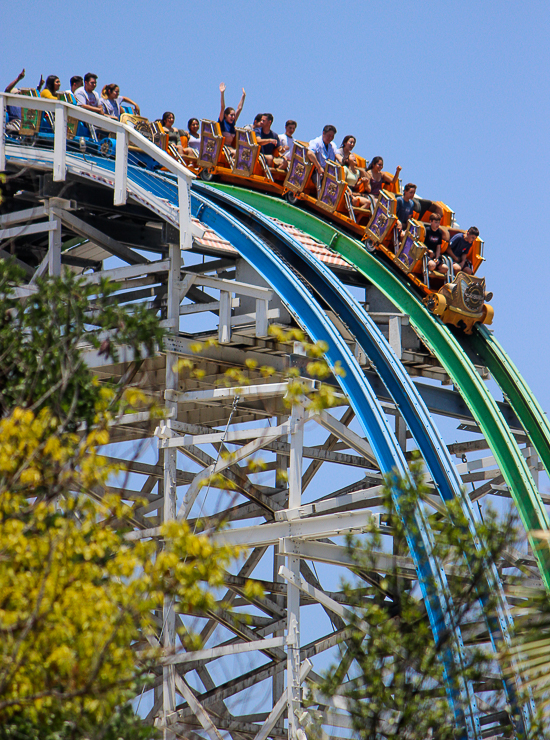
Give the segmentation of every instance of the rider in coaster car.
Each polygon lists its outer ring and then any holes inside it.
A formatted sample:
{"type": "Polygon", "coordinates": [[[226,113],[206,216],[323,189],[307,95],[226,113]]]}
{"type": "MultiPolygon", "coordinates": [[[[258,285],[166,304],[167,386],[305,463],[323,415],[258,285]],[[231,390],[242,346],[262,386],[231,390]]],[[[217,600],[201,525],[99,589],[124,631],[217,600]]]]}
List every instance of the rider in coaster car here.
{"type": "Polygon", "coordinates": [[[222,82],[219,87],[221,95],[221,107],[218,120],[224,140],[225,146],[234,147],[236,133],[235,129],[235,125],[241,113],[246,95],[244,88],[242,90],[242,95],[236,110],[231,107],[225,107],[225,95],[226,85],[222,82]]]}

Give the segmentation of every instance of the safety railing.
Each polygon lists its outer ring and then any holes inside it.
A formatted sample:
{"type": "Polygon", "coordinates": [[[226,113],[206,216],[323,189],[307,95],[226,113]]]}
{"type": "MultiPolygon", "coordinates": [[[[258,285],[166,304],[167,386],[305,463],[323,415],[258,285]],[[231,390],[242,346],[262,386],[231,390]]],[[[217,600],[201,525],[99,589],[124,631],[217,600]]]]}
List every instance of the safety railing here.
{"type": "Polygon", "coordinates": [[[114,184],[114,205],[123,205],[127,202],[128,166],[128,146],[136,146],[177,177],[178,191],[180,249],[192,249],[192,236],[189,189],[195,175],[188,169],[130,126],[65,102],[8,93],[0,93],[0,172],[5,171],[7,150],[6,133],[6,110],[8,105],[45,112],[53,115],[54,127],[53,170],[53,180],[57,182],[66,180],[67,166],[67,122],[69,117],[107,132],[116,137],[114,184]]]}

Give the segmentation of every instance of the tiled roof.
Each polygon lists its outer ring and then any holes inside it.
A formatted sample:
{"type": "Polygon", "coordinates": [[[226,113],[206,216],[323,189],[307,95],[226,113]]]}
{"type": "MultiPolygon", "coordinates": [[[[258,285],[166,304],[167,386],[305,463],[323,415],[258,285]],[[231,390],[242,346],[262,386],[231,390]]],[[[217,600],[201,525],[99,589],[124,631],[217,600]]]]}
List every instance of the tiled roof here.
{"type": "MultiPolygon", "coordinates": [[[[354,269],[344,260],[333,253],[317,240],[293,226],[280,221],[276,219],[272,219],[277,225],[281,227],[291,236],[296,239],[312,253],[318,258],[325,263],[346,269],[354,269]]],[[[199,245],[213,251],[228,252],[235,253],[236,251],[229,242],[221,237],[214,231],[196,219],[193,219],[205,232],[202,238],[195,237],[194,241],[199,245]]]]}

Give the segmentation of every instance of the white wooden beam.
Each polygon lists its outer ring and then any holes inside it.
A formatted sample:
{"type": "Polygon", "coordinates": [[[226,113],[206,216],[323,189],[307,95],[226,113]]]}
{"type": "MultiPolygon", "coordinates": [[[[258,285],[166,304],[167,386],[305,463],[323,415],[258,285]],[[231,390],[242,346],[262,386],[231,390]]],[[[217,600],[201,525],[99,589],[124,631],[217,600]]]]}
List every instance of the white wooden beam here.
{"type": "Polygon", "coordinates": [[[42,205],[37,207],[18,211],[0,216],[0,227],[7,227],[13,224],[24,222],[28,224],[29,221],[44,217],[49,214],[46,207],[42,205]]]}
{"type": "MultiPolygon", "coordinates": [[[[254,740],[266,740],[284,711],[287,705],[287,697],[285,693],[283,693],[262,725],[262,727],[254,738],[254,740]]],[[[299,672],[300,683],[303,683],[309,674],[313,667],[312,663],[308,658],[300,665],[300,674],[299,672]]]]}
{"type": "Polygon", "coordinates": [[[268,303],[265,301],[257,301],[257,305],[264,306],[260,310],[260,315],[256,312],[238,315],[230,318],[230,322],[231,326],[240,326],[248,324],[255,324],[255,336],[260,337],[266,337],[268,333],[268,320],[276,319],[280,317],[280,309],[276,308],[268,310],[264,308],[268,303]]]}
{"type": "Polygon", "coordinates": [[[67,107],[60,102],[62,101],[57,101],[55,105],[54,151],[53,178],[54,181],[65,181],[66,175],[66,155],[67,133],[67,107]]]}
{"type": "Polygon", "coordinates": [[[178,211],[180,238],[180,249],[184,251],[192,249],[193,243],[192,223],[191,219],[189,190],[190,182],[184,175],[178,172],[177,178],[178,184],[178,211]]]}
{"type": "Polygon", "coordinates": [[[206,649],[198,651],[177,653],[177,655],[167,656],[162,659],[162,665],[179,665],[196,661],[211,661],[222,657],[235,655],[258,650],[259,651],[285,646],[286,641],[285,637],[277,637],[247,642],[239,642],[234,644],[206,649]]]}
{"type": "MultiPolygon", "coordinates": [[[[257,385],[232,387],[228,388],[217,388],[201,391],[177,392],[178,393],[170,392],[170,399],[182,403],[190,402],[195,403],[216,401],[226,399],[232,399],[238,395],[241,399],[252,400],[284,395],[287,391],[287,381],[276,383],[265,383],[257,385]]],[[[313,386],[313,380],[310,385],[313,386]]]]}
{"type": "Polygon", "coordinates": [[[98,283],[106,277],[115,282],[153,273],[162,272],[167,272],[170,267],[170,260],[164,260],[160,261],[145,264],[140,264],[100,271],[90,274],[83,275],[87,283],[98,283]]]}
{"type": "Polygon", "coordinates": [[[294,508],[289,508],[275,513],[275,519],[278,521],[288,521],[296,519],[303,518],[317,514],[340,510],[344,507],[350,506],[357,503],[380,496],[383,490],[384,486],[381,485],[370,488],[356,491],[336,497],[322,500],[314,503],[304,504],[294,508]]]}
{"type": "Polygon", "coordinates": [[[160,438],[162,443],[171,443],[160,445],[163,447],[183,447],[192,445],[207,444],[212,444],[223,441],[229,443],[250,439],[262,439],[267,438],[272,439],[290,432],[291,426],[290,421],[275,427],[265,427],[253,429],[246,429],[233,431],[213,432],[208,434],[204,434],[177,436],[173,436],[170,423],[166,424],[161,424],[155,431],[155,435],[160,438]]]}
{"type": "Polygon", "coordinates": [[[401,359],[402,355],[402,324],[400,316],[389,316],[389,343],[398,359],[401,359]]]}
{"type": "Polygon", "coordinates": [[[252,546],[269,546],[286,537],[319,538],[332,537],[364,532],[372,526],[379,526],[380,515],[374,513],[369,509],[361,509],[353,512],[338,512],[328,515],[295,520],[286,522],[277,522],[225,530],[214,535],[216,541],[224,544],[252,546]]]}
{"type": "MultiPolygon", "coordinates": [[[[204,708],[184,679],[175,673],[175,681],[178,692],[182,695],[206,732],[211,740],[223,740],[221,735],[213,723],[209,715],[204,708]]],[[[171,735],[164,735],[168,739],[171,735]]]]}
{"type": "Polygon", "coordinates": [[[268,309],[268,301],[256,298],[256,337],[264,337],[268,335],[268,318],[279,318],[280,313],[279,309],[274,309],[274,312],[270,317],[268,309]]]}
{"type": "Polygon", "coordinates": [[[116,132],[115,174],[114,193],[114,205],[125,205],[127,200],[127,175],[128,153],[128,132],[124,127],[116,132]]]}
{"type": "Polygon", "coordinates": [[[0,240],[16,238],[21,236],[25,236],[43,232],[47,232],[57,228],[56,223],[51,221],[32,224],[22,224],[6,229],[0,230],[0,240]]]}
{"type": "Polygon", "coordinates": [[[326,411],[322,411],[312,418],[319,423],[325,428],[350,446],[350,447],[370,461],[376,464],[376,458],[369,443],[326,411]]]}
{"type": "Polygon", "coordinates": [[[48,238],[48,274],[51,276],[59,276],[61,273],[61,220],[56,214],[53,208],[50,208],[49,219],[54,228],[49,231],[48,238]]]}
{"type": "Polygon", "coordinates": [[[220,344],[228,344],[231,340],[231,294],[223,289],[220,293],[219,323],[218,334],[218,340],[220,344]]]}
{"type": "Polygon", "coordinates": [[[201,286],[255,298],[269,301],[273,296],[273,291],[267,288],[256,286],[246,283],[207,276],[199,274],[195,276],[195,284],[201,286]]]}
{"type": "Polygon", "coordinates": [[[359,629],[367,633],[369,629],[368,625],[361,620],[357,620],[354,612],[341,605],[323,592],[305,581],[301,576],[293,573],[285,566],[279,567],[279,575],[298,589],[309,596],[335,614],[352,623],[359,629]]]}
{"type": "MultiPolygon", "coordinates": [[[[219,312],[220,308],[220,301],[213,301],[208,303],[197,303],[187,304],[180,306],[180,315],[187,315],[210,311],[215,312],[219,312]]],[[[231,298],[231,308],[238,308],[240,304],[240,298],[231,298]]],[[[237,317],[231,317],[231,325],[234,325],[234,322],[237,317]]]]}

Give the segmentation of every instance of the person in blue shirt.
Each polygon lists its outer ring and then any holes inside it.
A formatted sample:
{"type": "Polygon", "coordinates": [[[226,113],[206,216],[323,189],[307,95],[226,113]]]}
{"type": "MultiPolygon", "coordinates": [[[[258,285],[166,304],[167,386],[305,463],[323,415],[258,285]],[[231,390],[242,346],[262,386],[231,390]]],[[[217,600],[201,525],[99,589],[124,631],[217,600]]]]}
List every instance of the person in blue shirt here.
{"type": "MultiPolygon", "coordinates": [[[[19,132],[21,117],[21,107],[19,106],[8,105],[7,110],[8,122],[6,126],[6,132],[11,134],[19,132]]],[[[25,76],[25,69],[23,69],[15,79],[7,85],[4,92],[7,93],[19,94],[20,90],[16,86],[25,76]]],[[[36,88],[39,93],[43,85],[43,77],[41,76],[39,84],[36,88]]]]}
{"type": "Polygon", "coordinates": [[[332,125],[324,126],[322,135],[310,141],[307,156],[314,166],[316,171],[317,185],[320,186],[324,172],[324,168],[327,160],[336,161],[341,163],[342,159],[341,155],[337,154],[337,149],[332,142],[338,130],[332,125]]]}
{"type": "Polygon", "coordinates": [[[479,235],[479,229],[473,226],[468,229],[467,234],[457,234],[450,240],[448,252],[453,261],[454,272],[463,271],[468,274],[473,274],[473,269],[471,261],[468,258],[469,251],[473,243],[479,235]]]}
{"type": "Polygon", "coordinates": [[[412,217],[414,209],[414,197],[416,190],[416,185],[412,183],[405,184],[403,195],[397,198],[397,204],[396,213],[398,220],[397,226],[400,233],[400,236],[406,229],[408,220],[412,217]]]}

